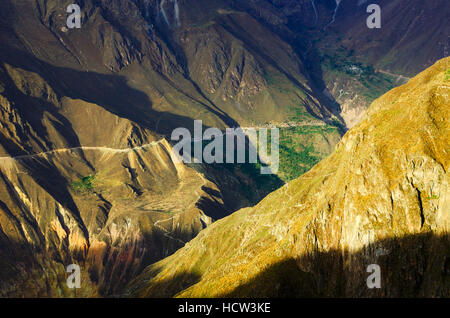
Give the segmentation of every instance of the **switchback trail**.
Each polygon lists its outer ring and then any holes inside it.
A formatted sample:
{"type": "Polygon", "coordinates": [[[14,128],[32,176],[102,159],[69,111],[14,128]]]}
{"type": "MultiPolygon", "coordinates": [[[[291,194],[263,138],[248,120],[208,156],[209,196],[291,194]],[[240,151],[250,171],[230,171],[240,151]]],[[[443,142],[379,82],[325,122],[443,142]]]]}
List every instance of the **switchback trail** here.
{"type": "MultiPolygon", "coordinates": [[[[119,149],[115,148],[111,148],[103,146],[99,147],[93,146],[83,146],[68,148],[64,148],[56,149],[38,153],[28,155],[12,156],[0,157],[0,163],[3,161],[29,159],[49,155],[61,153],[67,153],[79,150],[86,151],[100,151],[112,153],[128,153],[134,151],[143,149],[155,146],[162,142],[163,138],[159,140],[154,142],[131,148],[125,148],[119,149]]],[[[285,128],[297,127],[306,126],[322,126],[326,124],[321,121],[313,122],[296,122],[280,123],[276,123],[276,125],[269,125],[249,127],[239,127],[244,131],[252,129],[285,128]]],[[[221,136],[231,134],[228,132],[223,132],[221,136]]],[[[193,138],[192,139],[193,142],[201,141],[193,138]]]]}
{"type": "Polygon", "coordinates": [[[69,152],[80,150],[85,151],[100,151],[114,153],[127,153],[138,150],[143,149],[150,147],[155,146],[163,140],[158,140],[158,141],[136,147],[119,149],[104,147],[95,147],[83,146],[70,148],[66,148],[56,149],[44,152],[29,155],[25,155],[10,157],[0,157],[0,161],[11,160],[15,160],[28,159],[32,158],[60,153],[64,153],[69,152]]]}

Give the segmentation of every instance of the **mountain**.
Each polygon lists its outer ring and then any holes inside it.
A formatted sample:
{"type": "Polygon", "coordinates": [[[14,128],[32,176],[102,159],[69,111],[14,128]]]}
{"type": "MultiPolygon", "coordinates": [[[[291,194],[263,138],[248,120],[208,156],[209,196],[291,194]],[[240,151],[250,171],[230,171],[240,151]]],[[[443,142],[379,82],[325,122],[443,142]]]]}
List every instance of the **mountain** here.
{"type": "MultiPolygon", "coordinates": [[[[92,29],[87,26],[85,32],[71,38],[63,20],[67,3],[53,1],[7,1],[0,4],[2,11],[0,85],[0,264],[1,296],[69,296],[75,294],[65,286],[66,266],[73,263],[82,265],[84,287],[81,296],[110,295],[143,268],[175,251],[213,221],[252,201],[238,192],[243,186],[238,179],[225,170],[213,174],[225,190],[221,191],[216,184],[205,177],[205,169],[196,170],[173,160],[167,136],[174,127],[193,125],[191,119],[163,109],[171,102],[161,101],[178,95],[176,107],[188,104],[185,114],[201,108],[203,113],[210,108],[178,92],[167,80],[163,85],[170,93],[159,92],[155,87],[164,75],[152,69],[151,63],[169,71],[169,51],[162,51],[163,43],[152,42],[149,35],[140,44],[152,46],[147,51],[135,49],[129,38],[122,38],[127,30],[118,31],[102,18],[108,14],[90,4],[92,29]],[[127,81],[142,84],[141,91],[130,87],[127,81]],[[127,65],[130,76],[116,74],[127,65]],[[140,54],[145,51],[147,57],[142,61],[140,54]]],[[[219,127],[224,127],[223,121],[211,111],[202,119],[219,127]]],[[[265,193],[262,188],[253,192],[256,197],[265,193]]],[[[175,61],[170,67],[175,72],[175,61]]]]}
{"type": "Polygon", "coordinates": [[[287,121],[291,116],[303,119],[305,124],[320,122],[314,133],[323,145],[320,151],[326,153],[340,137],[337,127],[324,127],[333,115],[314,96],[303,73],[301,62],[291,47],[244,12],[232,12],[226,2],[196,2],[196,7],[185,3],[146,1],[82,1],[82,28],[68,30],[66,9],[71,1],[33,1],[3,1],[0,5],[0,62],[0,216],[1,296],[98,296],[113,295],[146,266],[171,254],[191,239],[204,227],[240,208],[252,205],[283,183],[275,176],[258,176],[254,166],[221,167],[177,164],[171,156],[171,132],[178,127],[192,128],[194,119],[201,119],[206,127],[226,128],[249,124],[267,127],[270,121],[287,121]],[[66,266],[73,263],[82,265],[83,285],[81,295],[65,286],[66,266]]]}
{"type": "Polygon", "coordinates": [[[312,296],[331,297],[450,297],[449,263],[450,195],[449,188],[450,142],[450,58],[444,58],[405,84],[392,90],[373,103],[360,123],[347,132],[333,153],[304,175],[271,194],[254,207],[243,209],[214,223],[173,255],[149,267],[130,284],[124,296],[155,297],[289,297],[312,296]],[[371,271],[366,271],[372,263],[379,266],[381,275],[381,288],[370,289],[366,283],[371,271]]]}
{"type": "Polygon", "coordinates": [[[447,2],[439,0],[428,3],[418,0],[376,1],[342,0],[336,10],[335,19],[315,29],[309,37],[311,41],[307,64],[315,71],[316,82],[321,82],[339,105],[341,116],[350,128],[359,121],[367,108],[374,100],[389,90],[406,82],[412,77],[433,64],[438,60],[448,56],[450,47],[448,17],[447,2]],[[369,4],[376,4],[380,6],[381,18],[381,28],[369,29],[366,25],[366,21],[370,14],[366,12],[369,4]]]}
{"type": "Polygon", "coordinates": [[[356,124],[373,101],[389,90],[402,84],[440,59],[448,56],[450,48],[447,1],[439,0],[429,3],[418,0],[376,0],[372,1],[360,0],[255,0],[238,2],[260,20],[267,24],[286,41],[292,44],[300,55],[314,85],[329,98],[327,103],[331,109],[334,102],[336,110],[349,128],[356,124]],[[366,21],[370,14],[366,11],[370,3],[379,5],[381,12],[381,29],[368,29],[366,21]]]}
{"type": "MultiPolygon", "coordinates": [[[[447,20],[437,5],[426,6],[417,0],[410,3],[426,12],[409,32],[395,24],[388,31],[394,35],[387,41],[377,40],[383,53],[380,57],[368,54],[370,47],[361,45],[357,26],[350,23],[355,16],[363,23],[362,7],[353,1],[305,0],[294,1],[188,0],[78,0],[81,9],[81,28],[69,29],[67,23],[69,0],[5,0],[0,2],[0,289],[0,296],[115,296],[146,267],[174,253],[206,227],[240,209],[253,206],[270,193],[303,174],[332,152],[347,128],[358,121],[369,101],[346,104],[347,94],[340,95],[341,85],[350,94],[377,97],[396,84],[378,78],[399,72],[417,72],[441,55],[443,33],[439,33],[428,47],[429,28],[416,40],[414,48],[427,45],[422,54],[407,55],[411,33],[436,23],[436,30],[446,30],[447,20]],[[252,164],[182,164],[173,159],[171,134],[177,127],[193,130],[194,120],[202,120],[204,128],[250,127],[261,128],[276,127],[280,128],[280,169],[277,175],[265,176],[259,174],[259,166],[252,164]],[[66,285],[66,266],[79,263],[83,274],[81,290],[69,290],[66,285]],[[390,63],[386,63],[390,41],[394,41],[398,49],[390,63]],[[365,74],[346,74],[348,65],[362,68],[365,74]],[[339,54],[331,53],[341,42],[346,45],[339,54]],[[345,53],[354,49],[353,58],[345,53]],[[407,64],[403,64],[404,55],[409,57],[407,64]],[[408,41],[397,41],[407,35],[408,41]]],[[[397,0],[388,11],[391,17],[404,2],[397,0]]],[[[402,10],[406,22],[415,15],[402,10]]]]}
{"type": "Polygon", "coordinates": [[[99,105],[116,115],[133,121],[137,125],[169,140],[171,132],[178,127],[193,128],[193,119],[202,120],[205,126],[217,128],[283,126],[281,133],[292,145],[281,150],[281,167],[279,177],[285,181],[293,178],[306,171],[332,150],[341,136],[343,122],[312,82],[296,47],[281,37],[267,25],[242,8],[235,7],[234,2],[201,0],[191,1],[99,1],[89,0],[81,3],[82,21],[80,29],[67,29],[66,24],[66,8],[70,1],[6,1],[2,3],[1,41],[3,45],[1,60],[13,67],[37,73],[61,95],[99,105]],[[303,129],[313,142],[308,140],[298,143],[291,137],[303,129]],[[293,154],[302,159],[294,160],[293,154]]]}

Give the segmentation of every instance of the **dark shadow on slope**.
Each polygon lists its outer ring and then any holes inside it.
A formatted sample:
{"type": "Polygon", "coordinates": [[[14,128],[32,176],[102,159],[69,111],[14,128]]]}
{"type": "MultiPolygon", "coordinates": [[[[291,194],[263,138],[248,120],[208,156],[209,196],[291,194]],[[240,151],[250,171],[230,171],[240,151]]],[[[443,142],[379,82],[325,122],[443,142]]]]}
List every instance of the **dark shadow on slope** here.
{"type": "MultiPolygon", "coordinates": [[[[311,297],[450,297],[450,234],[440,236],[429,233],[425,234],[411,235],[400,238],[380,240],[356,252],[332,250],[328,252],[315,252],[295,258],[288,258],[271,265],[265,270],[244,284],[238,286],[231,292],[217,296],[228,298],[261,298],[272,297],[276,298],[311,297]],[[381,288],[370,289],[367,285],[367,281],[372,272],[367,272],[367,267],[372,264],[380,265],[381,275],[381,288]]],[[[160,270],[146,273],[147,281],[135,282],[136,286],[130,285],[130,290],[135,290],[134,296],[157,297],[172,297],[183,291],[182,286],[192,286],[192,281],[179,282],[181,278],[193,276],[188,274],[178,274],[175,278],[153,283],[150,282],[160,270]]],[[[211,290],[204,290],[204,295],[213,294],[211,290]]]]}
{"type": "MultiPolygon", "coordinates": [[[[98,237],[96,243],[103,240],[107,245],[98,244],[89,248],[87,255],[80,257],[72,254],[66,242],[61,245],[58,236],[49,229],[44,235],[32,224],[23,224],[29,221],[25,215],[17,216],[0,200],[0,216],[5,217],[12,222],[14,227],[19,233],[18,238],[7,236],[13,234],[14,230],[0,227],[0,291],[0,297],[78,297],[91,297],[97,295],[103,297],[116,297],[130,281],[138,275],[148,266],[178,250],[182,245],[164,235],[165,233],[155,228],[145,233],[140,240],[118,241],[110,242],[106,238],[98,237]],[[67,289],[66,280],[69,275],[65,269],[69,264],[76,264],[81,267],[82,283],[81,289],[75,290],[67,289]],[[27,240],[22,228],[26,228],[30,225],[39,232],[40,240],[31,245],[27,240]]],[[[191,284],[198,281],[198,277],[183,275],[180,287],[187,288],[191,284]]],[[[180,233],[180,237],[187,237],[188,233],[180,233]]]]}
{"type": "MultiPolygon", "coordinates": [[[[14,85],[13,80],[9,77],[4,79],[5,89],[3,95],[9,99],[20,116],[24,123],[16,127],[17,140],[14,141],[21,143],[21,147],[5,136],[0,131],[0,143],[11,156],[18,156],[32,154],[33,150],[30,144],[34,143],[39,147],[41,151],[46,151],[54,148],[53,142],[46,127],[43,125],[43,121],[48,120],[57,133],[57,136],[52,136],[65,141],[66,146],[73,148],[80,147],[81,143],[69,120],[59,113],[57,106],[47,101],[43,98],[37,98],[23,93],[14,85]],[[30,131],[30,127],[37,135],[30,131]]],[[[81,156],[84,162],[93,170],[91,163],[85,157],[81,151],[81,156]]],[[[7,74],[6,69],[0,64],[0,70],[7,74]]]]}
{"type": "MultiPolygon", "coordinates": [[[[43,158],[33,158],[31,159],[25,159],[21,161],[22,166],[26,169],[27,172],[36,182],[41,187],[57,202],[71,213],[71,216],[75,219],[87,242],[89,242],[89,233],[84,223],[79,210],[68,190],[69,186],[68,182],[62,175],[53,163],[43,158]]],[[[20,208],[25,216],[27,208],[24,207],[22,201],[14,189],[14,187],[4,175],[0,171],[0,176],[4,181],[8,188],[9,195],[14,199],[16,205],[20,208]]],[[[39,226],[34,216],[29,214],[28,220],[36,231],[36,233],[39,233],[39,226]]],[[[77,259],[82,259],[84,256],[80,250],[80,254],[73,256],[77,259]]],[[[42,242],[44,240],[43,233],[40,233],[42,242]]]]}
{"type": "Polygon", "coordinates": [[[179,127],[189,127],[193,126],[192,119],[187,117],[177,115],[166,112],[160,112],[153,109],[151,101],[146,94],[130,87],[125,77],[118,75],[109,75],[92,72],[83,72],[68,68],[56,67],[34,57],[27,53],[5,45],[0,53],[0,60],[15,67],[39,74],[56,92],[60,96],[65,96],[75,99],[80,99],[87,102],[99,105],[115,115],[128,119],[138,124],[142,127],[164,136],[169,136],[174,128],[179,127]]]}
{"type": "MultiPolygon", "coordinates": [[[[173,291],[181,291],[186,289],[200,281],[201,275],[183,272],[175,276],[168,279],[163,279],[157,283],[152,285],[147,289],[147,281],[139,281],[135,280],[130,283],[129,288],[125,290],[121,297],[130,298],[169,298],[177,296],[173,291]]],[[[156,276],[157,270],[149,275],[156,276]]]]}
{"type": "Polygon", "coordinates": [[[206,164],[201,167],[206,176],[219,188],[220,192],[204,187],[203,190],[210,195],[221,199],[224,203],[223,209],[227,212],[220,217],[216,210],[210,209],[219,203],[216,201],[201,201],[198,207],[205,211],[212,211],[208,215],[217,220],[242,208],[254,206],[269,194],[281,187],[285,183],[276,175],[262,175],[257,164],[246,163],[244,164],[206,164]]]}
{"type": "MultiPolygon", "coordinates": [[[[223,163],[204,164],[200,166],[192,163],[190,166],[202,173],[220,189],[220,197],[225,204],[225,208],[229,214],[239,209],[255,205],[272,192],[284,185],[284,182],[275,174],[262,174],[261,169],[265,165],[258,152],[258,141],[251,142],[248,135],[238,135],[233,139],[235,152],[233,156],[235,163],[227,163],[226,156],[227,139],[231,134],[222,136],[223,152],[223,163]],[[245,154],[245,163],[238,163],[238,152],[245,154]],[[250,153],[256,154],[256,163],[252,163],[250,153]],[[241,147],[241,143],[244,139],[245,146],[241,147]]],[[[269,142],[268,147],[271,148],[271,141],[269,142]]],[[[218,218],[212,217],[216,220],[218,218]]]]}
{"type": "Polygon", "coordinates": [[[432,234],[409,235],[403,238],[382,240],[355,253],[348,252],[332,251],[325,253],[313,253],[295,260],[291,258],[273,265],[247,283],[236,288],[233,292],[222,296],[227,297],[450,297],[450,235],[437,236],[432,234]],[[371,273],[367,272],[367,267],[371,264],[376,264],[380,266],[381,272],[381,288],[368,289],[367,280],[371,273]]]}
{"type": "MultiPolygon", "coordinates": [[[[173,129],[177,127],[185,127],[193,131],[193,122],[191,118],[176,115],[166,112],[157,112],[152,109],[152,103],[145,94],[129,87],[124,77],[111,75],[107,75],[55,67],[37,59],[24,52],[11,48],[6,48],[0,54],[1,60],[15,67],[39,74],[56,91],[59,96],[68,96],[74,99],[79,99],[96,104],[117,115],[137,123],[141,126],[164,136],[169,140],[173,129]]],[[[10,82],[7,91],[11,100],[15,101],[14,107],[18,109],[21,115],[30,123],[34,130],[41,133],[44,141],[34,140],[43,151],[54,148],[42,123],[45,113],[50,113],[56,120],[54,124],[62,139],[65,139],[69,147],[81,147],[80,142],[69,121],[59,113],[55,106],[43,100],[24,95],[10,82]]],[[[32,153],[31,149],[23,150],[0,134],[0,141],[11,156],[25,155],[32,153]]],[[[212,212],[213,218],[218,219],[220,215],[224,216],[241,207],[251,205],[254,201],[250,200],[236,206],[230,205],[226,214],[221,211],[212,212]]],[[[67,186],[67,182],[61,177],[57,177],[55,172],[50,174],[55,177],[50,184],[57,186],[57,193],[67,186]]],[[[45,190],[52,191],[44,177],[39,179],[45,190]]],[[[50,192],[57,199],[70,198],[68,193],[60,195],[50,192]]],[[[40,176],[44,170],[30,171],[33,176],[40,176]]],[[[237,125],[232,119],[227,119],[228,124],[237,125]]],[[[264,194],[276,189],[275,187],[270,187],[264,194]]],[[[89,162],[84,158],[88,166],[95,170],[89,162]]],[[[264,182],[260,177],[257,183],[264,182]]],[[[27,140],[25,134],[21,140],[27,140]]],[[[71,208],[75,209],[74,204],[70,204],[71,208]]],[[[204,125],[204,129],[210,128],[204,125]]],[[[264,196],[258,196],[259,200],[264,196]]],[[[253,174],[247,177],[252,178],[253,174]]]]}
{"type": "MultiPolygon", "coordinates": [[[[211,197],[207,198],[203,197],[196,203],[196,207],[198,208],[215,221],[220,219],[228,215],[234,211],[225,206],[218,200],[221,200],[221,193],[218,191],[205,186],[201,189],[211,197]]],[[[204,228],[208,224],[203,224],[204,228]]]]}
{"type": "MultiPolygon", "coordinates": [[[[312,89],[309,90],[291,75],[277,66],[276,62],[266,55],[262,55],[271,65],[290,79],[289,80],[309,94],[317,98],[321,105],[325,105],[326,109],[340,120],[342,125],[337,125],[342,136],[348,130],[344,127],[346,123],[340,115],[341,109],[340,105],[331,94],[326,93],[326,88],[320,64],[320,55],[310,38],[310,32],[315,29],[301,24],[294,16],[290,16],[286,25],[279,25],[275,26],[269,23],[255,12],[245,5],[239,5],[236,7],[252,12],[255,17],[260,23],[280,37],[284,41],[292,46],[299,60],[302,61],[305,69],[302,73],[306,74],[308,81],[308,86],[312,89]]],[[[230,33],[239,38],[247,45],[254,49],[255,45],[246,41],[242,35],[227,29],[230,33]]],[[[329,115],[322,109],[318,107],[322,117],[327,121],[329,115]]],[[[324,5],[329,7],[333,10],[334,1],[329,1],[324,5]]],[[[313,116],[318,117],[315,112],[306,104],[307,109],[313,116]]],[[[309,103],[316,104],[310,97],[309,103]]],[[[243,35],[247,32],[244,30],[240,29],[243,35]]],[[[261,50],[256,49],[259,55],[261,50]]],[[[235,27],[240,28],[236,24],[235,27]]]]}
{"type": "MultiPolygon", "coordinates": [[[[159,21],[158,27],[159,35],[165,42],[176,58],[179,65],[181,65],[185,79],[190,83],[195,91],[204,101],[201,101],[185,92],[183,93],[199,103],[223,121],[227,125],[230,127],[239,127],[238,122],[231,117],[225,112],[208,97],[194,79],[192,79],[187,56],[181,44],[175,35],[177,31],[168,27],[164,21],[159,21]]],[[[165,79],[170,83],[173,82],[168,78],[165,79]]]]}

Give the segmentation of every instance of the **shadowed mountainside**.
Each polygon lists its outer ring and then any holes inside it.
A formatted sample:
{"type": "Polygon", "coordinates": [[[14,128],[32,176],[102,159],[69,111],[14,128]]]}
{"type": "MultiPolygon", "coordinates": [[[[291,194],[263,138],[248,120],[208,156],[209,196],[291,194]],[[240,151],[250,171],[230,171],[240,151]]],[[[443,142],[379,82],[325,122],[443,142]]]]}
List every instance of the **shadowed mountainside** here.
{"type": "Polygon", "coordinates": [[[322,161],[306,174],[275,191],[254,207],[243,209],[214,223],[173,255],[149,267],[129,285],[126,295],[149,297],[161,295],[160,282],[172,287],[162,294],[182,297],[214,297],[226,295],[259,296],[277,296],[277,283],[286,284],[285,271],[293,273],[290,287],[280,292],[280,296],[315,295],[355,297],[370,296],[400,297],[405,296],[449,296],[448,275],[450,216],[449,170],[450,158],[449,147],[450,57],[440,61],[402,86],[394,89],[375,101],[369,109],[364,119],[344,136],[334,153],[322,161]],[[360,274],[367,266],[373,262],[384,266],[384,289],[377,292],[362,288],[366,278],[360,274]],[[185,273],[189,280],[185,282],[181,273],[185,273]],[[193,274],[197,279],[192,285],[193,274]],[[304,287],[311,283],[310,290],[304,287]]]}
{"type": "MultiPolygon", "coordinates": [[[[229,292],[214,296],[224,298],[253,298],[334,297],[450,297],[450,235],[436,236],[431,233],[408,236],[378,241],[357,251],[339,250],[332,250],[325,252],[313,252],[299,257],[282,259],[275,263],[263,268],[259,274],[229,292]],[[380,288],[369,289],[367,285],[367,279],[373,272],[367,272],[367,267],[372,264],[380,265],[380,288]],[[314,264],[306,269],[301,264],[314,264]]],[[[154,297],[176,297],[178,292],[185,290],[200,281],[201,275],[194,273],[180,273],[174,277],[160,281],[152,287],[150,295],[154,297]]],[[[144,286],[142,281],[130,289],[134,290],[144,286]]]]}
{"type": "Polygon", "coordinates": [[[352,127],[360,120],[365,111],[372,102],[389,90],[402,84],[440,59],[448,56],[450,47],[450,27],[448,23],[448,2],[444,0],[426,2],[419,0],[376,0],[372,1],[350,0],[335,1],[329,0],[258,0],[254,1],[235,1],[237,7],[243,7],[294,47],[295,51],[299,53],[314,85],[320,92],[332,99],[324,103],[333,108],[333,103],[348,127],[352,127]],[[365,23],[370,14],[367,10],[368,4],[378,4],[381,9],[381,29],[369,29],[365,23]]]}
{"type": "MultiPolygon", "coordinates": [[[[186,0],[172,1],[146,0],[79,0],[82,11],[82,29],[66,28],[67,6],[72,0],[6,0],[0,2],[0,279],[2,296],[110,296],[118,293],[147,266],[170,255],[212,223],[236,210],[255,204],[286,181],[301,175],[331,152],[346,129],[344,122],[360,120],[352,111],[348,118],[340,104],[340,84],[352,81],[354,76],[340,77],[348,66],[359,63],[371,47],[362,44],[354,59],[347,56],[346,47],[329,57],[323,45],[332,51],[340,40],[337,26],[350,23],[332,1],[265,1],[186,0]],[[256,165],[185,165],[174,162],[168,140],[173,129],[180,127],[192,128],[194,119],[202,119],[204,127],[277,126],[281,128],[279,176],[260,176],[256,165]],[[78,293],[65,288],[65,266],[73,263],[82,265],[84,287],[78,293]],[[326,24],[331,36],[323,30],[326,24]]],[[[411,38],[411,32],[432,21],[439,31],[444,20],[438,6],[424,7],[415,0],[412,6],[426,10],[410,29],[396,31],[398,24],[390,24],[394,39],[411,38]]],[[[441,50],[437,34],[426,50],[408,59],[408,69],[422,66],[435,58],[435,49],[441,50]]],[[[363,64],[365,73],[358,80],[367,80],[372,99],[391,87],[388,81],[376,82],[370,68],[363,64]]],[[[397,65],[410,47],[397,40],[398,53],[389,65],[397,65]]],[[[379,45],[384,56],[368,61],[376,66],[385,60],[387,44],[379,45]]],[[[347,1],[342,9],[354,18],[355,1],[347,1]]],[[[398,0],[387,11],[391,16],[399,4],[398,0]]],[[[359,92],[360,87],[349,85],[345,90],[359,92]]],[[[403,10],[407,23],[412,15],[403,10]]],[[[382,75],[397,71],[389,67],[382,75]]],[[[388,120],[398,112],[384,114],[388,120]]],[[[424,36],[414,44],[423,45],[424,36]]],[[[358,24],[364,22],[358,12],[358,24]]]]}

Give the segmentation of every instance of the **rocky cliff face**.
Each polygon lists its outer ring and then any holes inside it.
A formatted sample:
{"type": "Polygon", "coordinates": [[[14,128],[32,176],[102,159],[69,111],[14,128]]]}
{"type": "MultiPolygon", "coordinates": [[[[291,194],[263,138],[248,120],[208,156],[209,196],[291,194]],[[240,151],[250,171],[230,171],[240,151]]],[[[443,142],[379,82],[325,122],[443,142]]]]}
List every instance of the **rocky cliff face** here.
{"type": "Polygon", "coordinates": [[[281,36],[296,47],[314,83],[324,94],[329,96],[328,104],[336,102],[336,107],[349,128],[358,122],[371,102],[389,90],[402,84],[410,78],[431,65],[437,60],[448,56],[450,44],[448,37],[449,31],[447,20],[447,2],[439,0],[429,4],[419,0],[415,1],[397,0],[393,1],[329,0],[304,0],[300,1],[284,0],[274,1],[256,0],[237,3],[246,7],[248,11],[272,27],[281,36]],[[366,12],[369,4],[378,4],[381,9],[381,29],[369,29],[365,23],[370,14],[366,12]]]}
{"type": "MultiPolygon", "coordinates": [[[[173,129],[180,127],[193,128],[192,119],[201,119],[206,126],[222,129],[229,126],[250,126],[285,125],[290,122],[315,125],[324,123],[336,131],[324,137],[331,142],[325,154],[331,152],[341,132],[335,128],[344,125],[329,100],[324,99],[320,90],[311,80],[302,60],[302,53],[274,29],[238,3],[226,1],[90,1],[81,2],[82,20],[81,29],[67,29],[66,22],[68,1],[6,1],[2,3],[1,42],[3,46],[0,59],[13,67],[36,73],[61,96],[65,96],[99,105],[118,116],[133,121],[139,126],[168,139],[173,129]]],[[[312,130],[306,133],[317,139],[323,135],[312,130]]],[[[308,169],[312,166],[303,159],[302,165],[308,169]]],[[[320,156],[310,156],[311,161],[320,160],[320,156]]],[[[285,156],[298,151],[291,148],[285,156]]],[[[280,168],[286,173],[288,163],[280,168]]],[[[300,145],[307,149],[310,145],[300,145]]],[[[311,151],[317,154],[323,151],[311,151]]]]}
{"type": "MultiPolygon", "coordinates": [[[[71,148],[61,148],[51,151],[13,157],[0,157],[1,188],[0,193],[0,222],[1,236],[0,243],[2,296],[82,296],[111,295],[146,265],[163,258],[181,247],[214,219],[226,215],[228,210],[216,185],[205,178],[203,174],[174,161],[171,154],[171,145],[163,139],[133,148],[119,148],[83,146],[71,148]],[[65,286],[65,266],[76,263],[82,267],[83,288],[80,295],[65,286]]],[[[133,126],[126,122],[123,133],[129,132],[132,139],[133,126]]],[[[95,106],[89,105],[90,113],[95,113],[95,106]]],[[[120,121],[117,117],[114,121],[120,128],[120,121]]],[[[104,125],[107,116],[102,116],[104,125]]]]}
{"type": "MultiPolygon", "coordinates": [[[[0,240],[1,296],[83,296],[112,295],[145,266],[174,252],[215,219],[225,216],[241,204],[248,204],[248,200],[234,191],[240,186],[236,178],[225,173],[214,176],[228,178],[229,188],[224,193],[201,172],[173,161],[171,147],[163,135],[173,127],[192,122],[182,117],[154,110],[145,93],[130,88],[121,76],[112,74],[141,59],[139,52],[130,42],[103,20],[98,10],[86,8],[96,26],[91,32],[93,42],[80,38],[80,43],[69,43],[66,36],[69,31],[61,28],[65,6],[47,1],[1,3],[7,17],[0,34],[2,43],[0,75],[0,240]],[[66,285],[66,266],[73,263],[82,266],[83,291],[69,290],[66,285]],[[232,204],[228,207],[222,196],[233,196],[232,204]]],[[[164,64],[153,56],[155,63],[164,64]]]]}
{"type": "MultiPolygon", "coordinates": [[[[264,178],[257,179],[242,170],[237,177],[227,170],[208,167],[189,167],[175,163],[170,153],[171,145],[167,142],[173,129],[179,127],[191,128],[193,119],[202,119],[205,125],[221,128],[247,123],[254,117],[249,108],[268,106],[269,112],[262,112],[256,123],[267,123],[269,118],[282,121],[296,111],[284,105],[285,113],[279,112],[275,97],[266,98],[267,89],[276,85],[266,81],[270,76],[295,77],[288,84],[300,110],[312,109],[321,116],[322,105],[296,81],[301,78],[299,62],[289,46],[272,34],[273,47],[266,49],[245,47],[243,42],[256,35],[255,43],[262,34],[250,32],[242,41],[236,35],[243,23],[259,31],[264,30],[257,22],[227,9],[225,4],[194,8],[172,1],[86,1],[82,3],[82,28],[71,30],[66,27],[66,8],[70,1],[4,1],[1,5],[0,40],[2,47],[0,54],[0,167],[2,184],[0,197],[1,269],[2,296],[72,296],[113,295],[144,267],[174,252],[214,220],[258,200],[267,193],[264,178]],[[81,293],[67,289],[65,267],[73,262],[82,266],[84,288],[81,293]],[[268,57],[258,54],[258,50],[266,51],[268,57]],[[280,65],[272,60],[280,55],[280,65]],[[306,93],[299,98],[297,89],[306,93]]],[[[269,190],[278,185],[279,181],[269,180],[269,190]]]]}
{"type": "Polygon", "coordinates": [[[406,82],[412,77],[433,64],[438,60],[448,56],[450,44],[448,37],[450,30],[446,20],[447,3],[443,1],[435,1],[431,3],[425,3],[421,1],[373,1],[345,0],[341,2],[334,22],[328,24],[310,51],[310,60],[312,64],[321,64],[322,80],[328,90],[340,106],[341,115],[349,128],[358,122],[369,105],[377,98],[389,90],[406,82]],[[366,25],[366,20],[370,14],[366,11],[368,4],[378,4],[381,9],[381,29],[369,29],[366,25]]]}
{"type": "Polygon", "coordinates": [[[280,179],[289,180],[303,173],[333,150],[343,131],[344,118],[332,98],[342,87],[329,87],[334,77],[327,77],[324,84],[308,57],[315,47],[310,45],[310,36],[335,17],[338,24],[340,16],[332,1],[99,0],[80,1],[82,12],[82,29],[68,29],[66,8],[73,1],[35,0],[7,0],[0,3],[0,270],[0,296],[108,296],[118,294],[125,284],[147,266],[173,253],[212,222],[238,209],[254,204],[283,183],[277,177],[263,178],[254,174],[249,167],[187,166],[175,163],[170,154],[170,133],[177,127],[192,128],[194,119],[201,119],[205,126],[223,129],[230,126],[280,126],[282,139],[280,179]],[[73,263],[82,265],[82,291],[67,290],[65,266],[73,263]]]}
{"type": "Polygon", "coordinates": [[[440,61],[402,86],[392,90],[374,102],[362,121],[347,133],[337,147],[336,151],[303,176],[271,194],[255,207],[241,210],[217,222],[203,231],[193,240],[173,255],[149,267],[130,285],[127,295],[146,296],[212,297],[221,296],[260,297],[270,296],[281,297],[305,296],[388,297],[418,296],[446,297],[450,295],[449,267],[450,245],[449,139],[450,129],[449,114],[450,84],[449,79],[450,57],[440,61]],[[365,281],[369,275],[366,270],[370,264],[378,264],[381,270],[381,288],[369,289],[365,281]]]}

